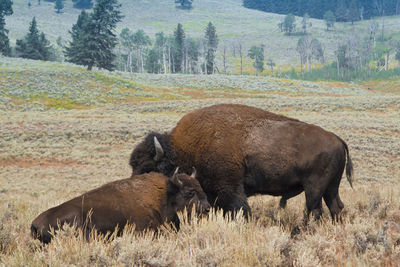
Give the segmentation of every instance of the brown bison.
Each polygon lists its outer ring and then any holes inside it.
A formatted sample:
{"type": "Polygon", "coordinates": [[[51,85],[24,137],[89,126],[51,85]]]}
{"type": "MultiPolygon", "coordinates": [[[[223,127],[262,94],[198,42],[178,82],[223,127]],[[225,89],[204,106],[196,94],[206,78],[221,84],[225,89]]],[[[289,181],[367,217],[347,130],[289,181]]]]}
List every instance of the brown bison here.
{"type": "Polygon", "coordinates": [[[153,171],[170,174],[178,164],[185,172],[194,165],[199,173],[197,177],[210,202],[227,211],[236,211],[242,208],[246,214],[250,213],[250,208],[245,197],[257,194],[267,194],[282,197],[280,205],[285,208],[286,200],[305,191],[307,218],[312,211],[316,219],[322,214],[322,197],[329,208],[332,218],[335,219],[344,206],[339,196],[338,190],[345,165],[348,182],[352,185],[352,163],[346,143],[336,135],[317,126],[248,106],[235,104],[220,104],[196,110],[185,115],[170,133],[162,134],[151,132],[144,140],[135,147],[131,155],[130,164],[133,169],[133,175],[153,171]]]}
{"type": "Polygon", "coordinates": [[[118,225],[120,231],[127,224],[135,224],[135,230],[140,231],[147,228],[154,229],[165,222],[178,223],[177,212],[187,208],[189,215],[195,204],[197,213],[208,213],[210,205],[199,183],[194,177],[194,172],[191,177],[185,174],[180,174],[176,171],[170,179],[162,174],[153,172],[109,183],[41,213],[32,223],[31,228],[32,235],[44,243],[50,242],[52,237],[50,228],[57,229],[65,223],[76,226],[82,229],[86,236],[94,229],[101,233],[113,232],[118,225]]]}

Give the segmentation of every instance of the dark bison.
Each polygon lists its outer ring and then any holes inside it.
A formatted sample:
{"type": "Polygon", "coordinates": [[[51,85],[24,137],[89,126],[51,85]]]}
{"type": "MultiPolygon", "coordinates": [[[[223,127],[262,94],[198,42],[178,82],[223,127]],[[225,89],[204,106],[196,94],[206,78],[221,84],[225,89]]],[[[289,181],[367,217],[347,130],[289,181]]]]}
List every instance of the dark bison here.
{"type": "Polygon", "coordinates": [[[195,204],[197,213],[207,213],[210,207],[205,194],[197,180],[192,176],[174,173],[171,179],[159,173],[152,172],[147,174],[139,175],[126,179],[111,182],[48,210],[39,215],[31,224],[31,235],[44,243],[50,242],[52,237],[50,233],[50,228],[57,229],[65,223],[76,226],[82,229],[86,236],[94,229],[101,233],[113,232],[118,225],[120,231],[127,224],[135,224],[135,230],[140,231],[147,228],[154,229],[165,222],[178,223],[177,212],[187,208],[189,215],[195,204]]]}
{"type": "Polygon", "coordinates": [[[316,219],[322,214],[322,197],[329,208],[332,218],[336,218],[344,206],[339,196],[338,190],[345,165],[348,182],[352,185],[352,164],[346,143],[336,135],[317,126],[248,106],[233,104],[219,104],[194,111],[183,116],[171,133],[161,134],[152,132],[134,148],[130,158],[130,164],[133,169],[133,175],[153,171],[170,174],[176,166],[181,166],[185,172],[194,165],[198,172],[198,179],[210,202],[227,211],[236,211],[242,207],[246,215],[251,211],[245,197],[257,194],[267,194],[282,197],[280,206],[285,208],[286,200],[305,191],[307,212],[307,219],[312,211],[316,219]]]}

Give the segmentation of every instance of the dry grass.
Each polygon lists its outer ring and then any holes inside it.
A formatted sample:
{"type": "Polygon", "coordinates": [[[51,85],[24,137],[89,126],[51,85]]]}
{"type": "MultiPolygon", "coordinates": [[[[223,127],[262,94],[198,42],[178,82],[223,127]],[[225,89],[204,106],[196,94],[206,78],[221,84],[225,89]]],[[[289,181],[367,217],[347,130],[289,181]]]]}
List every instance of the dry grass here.
{"type": "MultiPolygon", "coordinates": [[[[363,94],[345,95],[334,94],[321,96],[311,91],[306,96],[300,97],[290,93],[275,95],[277,91],[285,92],[284,87],[277,87],[272,98],[266,90],[261,98],[247,97],[235,100],[227,98],[159,101],[115,104],[82,110],[53,109],[40,111],[15,109],[0,109],[0,265],[9,266],[133,266],[336,266],[340,265],[357,266],[395,266],[400,264],[400,109],[396,95],[367,90],[363,94]],[[134,234],[128,228],[123,236],[107,241],[101,238],[95,238],[86,243],[69,228],[59,234],[49,246],[44,247],[30,238],[30,222],[41,212],[104,183],[130,176],[128,158],[133,147],[149,130],[166,131],[172,128],[184,113],[195,108],[221,102],[235,102],[256,106],[316,124],[338,134],[348,143],[355,168],[355,183],[353,191],[344,178],[339,192],[345,205],[343,224],[331,224],[326,206],[322,220],[300,228],[300,232],[292,231],[301,224],[304,208],[304,194],[290,200],[285,210],[278,209],[278,199],[270,196],[259,196],[248,199],[254,215],[248,222],[239,217],[232,221],[218,213],[213,213],[207,218],[184,222],[180,231],[176,232],[167,227],[158,233],[134,234]]],[[[340,85],[350,88],[356,85],[340,85]]],[[[171,93],[176,92],[171,84],[171,93]]]]}

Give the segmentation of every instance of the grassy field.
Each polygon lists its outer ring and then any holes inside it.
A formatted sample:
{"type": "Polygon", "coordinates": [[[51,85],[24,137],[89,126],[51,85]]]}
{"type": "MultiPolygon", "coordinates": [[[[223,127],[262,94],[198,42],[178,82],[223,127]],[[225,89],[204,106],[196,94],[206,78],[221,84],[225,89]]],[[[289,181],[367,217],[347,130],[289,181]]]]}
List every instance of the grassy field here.
{"type": "MultiPolygon", "coordinates": [[[[290,70],[291,65],[298,66],[300,61],[296,48],[299,36],[285,36],[278,28],[277,24],[283,21],[284,15],[262,12],[244,8],[241,0],[227,0],[223,1],[209,0],[194,1],[192,10],[177,9],[173,0],[120,0],[122,13],[125,17],[117,26],[118,35],[123,28],[127,27],[134,31],[142,29],[153,39],[156,32],[163,31],[167,34],[172,34],[178,23],[182,23],[186,36],[200,38],[204,38],[204,32],[208,22],[212,21],[216,27],[219,38],[219,50],[217,60],[221,66],[223,46],[227,46],[228,56],[228,72],[233,73],[238,73],[238,52],[236,47],[236,58],[232,57],[234,46],[241,42],[243,46],[244,55],[247,55],[247,50],[253,45],[265,44],[265,57],[273,59],[277,65],[277,69],[284,70],[290,70]]],[[[68,32],[76,21],[81,10],[72,8],[72,0],[66,0],[63,14],[56,14],[53,3],[42,1],[39,6],[37,0],[32,0],[30,9],[25,0],[13,0],[14,15],[6,17],[6,28],[10,30],[9,35],[13,46],[16,39],[20,39],[27,33],[30,22],[35,15],[40,30],[44,32],[48,38],[55,45],[56,38],[61,37],[65,42],[71,38],[68,32]]],[[[353,25],[349,23],[336,23],[334,30],[327,32],[325,22],[317,19],[310,19],[312,26],[307,31],[322,42],[325,52],[326,61],[332,61],[339,42],[343,40],[349,35],[367,36],[371,20],[358,22],[353,25]]],[[[399,25],[400,21],[400,16],[385,17],[385,35],[398,39],[400,35],[399,25]]],[[[301,31],[301,17],[296,17],[297,31],[301,31]]],[[[252,72],[252,63],[246,61],[246,71],[252,72]]],[[[382,26],[382,21],[378,17],[377,22],[382,26]]],[[[390,62],[394,62],[394,58],[391,58],[390,62]]]]}
{"type": "Polygon", "coordinates": [[[400,261],[400,80],[378,81],[361,84],[333,83],[315,83],[252,77],[168,75],[130,75],[122,73],[92,72],[70,65],[0,58],[0,265],[11,266],[208,266],[398,266],[400,261]],[[318,125],[337,134],[347,142],[354,165],[355,173],[354,191],[344,178],[340,188],[340,194],[345,206],[343,223],[332,225],[325,205],[323,219],[319,222],[311,222],[296,235],[291,235],[293,228],[301,223],[304,210],[304,194],[288,201],[288,206],[284,211],[278,208],[279,198],[268,196],[258,196],[248,199],[254,216],[247,222],[240,217],[231,221],[217,212],[206,218],[183,223],[182,229],[177,233],[166,227],[158,233],[133,234],[128,228],[124,235],[107,242],[97,237],[87,243],[69,229],[57,236],[49,246],[43,248],[30,237],[30,223],[39,213],[109,181],[130,177],[128,161],[131,150],[149,131],[169,131],[187,111],[216,103],[241,103],[258,107],[318,125]]]}

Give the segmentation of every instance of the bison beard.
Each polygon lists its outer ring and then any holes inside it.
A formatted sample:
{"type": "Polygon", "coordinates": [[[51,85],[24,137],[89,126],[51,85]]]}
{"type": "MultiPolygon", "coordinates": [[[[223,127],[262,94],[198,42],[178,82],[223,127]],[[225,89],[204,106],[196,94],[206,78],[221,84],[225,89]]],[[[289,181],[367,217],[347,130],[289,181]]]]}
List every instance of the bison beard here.
{"type": "Polygon", "coordinates": [[[345,164],[348,182],[352,185],[352,163],[346,143],[336,135],[317,126],[248,106],[232,104],[220,104],[196,110],[183,116],[171,133],[161,134],[152,132],[132,152],[130,162],[134,174],[147,172],[153,170],[162,172],[168,175],[175,166],[181,166],[186,173],[194,165],[198,171],[198,179],[210,202],[226,211],[237,211],[242,208],[246,215],[250,214],[250,208],[247,202],[247,197],[257,194],[267,194],[282,197],[280,206],[285,208],[286,200],[305,191],[307,216],[312,212],[317,219],[322,214],[322,197],[328,207],[333,219],[337,218],[343,207],[338,191],[345,164]]]}

